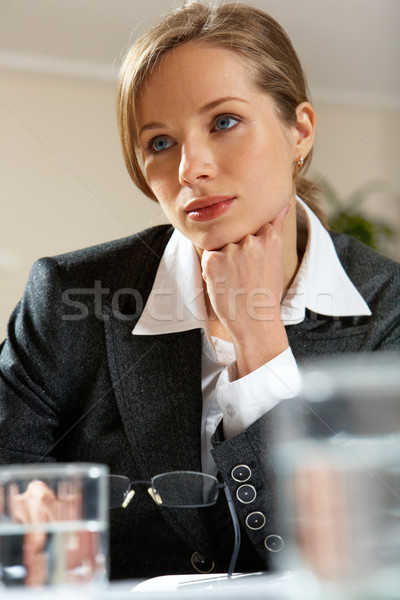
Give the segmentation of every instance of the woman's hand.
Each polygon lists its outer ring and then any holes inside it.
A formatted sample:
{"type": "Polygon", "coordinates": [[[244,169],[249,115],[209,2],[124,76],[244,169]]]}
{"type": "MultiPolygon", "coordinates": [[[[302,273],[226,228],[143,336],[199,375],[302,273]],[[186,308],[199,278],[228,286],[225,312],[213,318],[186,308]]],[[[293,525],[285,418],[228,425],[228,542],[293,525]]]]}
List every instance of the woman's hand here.
{"type": "MultiPolygon", "coordinates": [[[[56,519],[56,514],[58,511],[58,503],[54,493],[46,484],[40,481],[33,481],[28,486],[27,490],[23,493],[19,493],[17,487],[10,496],[10,513],[12,520],[26,524],[30,524],[50,522],[56,519]]],[[[45,583],[47,576],[47,558],[44,549],[47,539],[47,533],[40,531],[25,533],[23,545],[23,562],[26,570],[25,583],[28,586],[37,586],[45,583]]]]}
{"type": "MultiPolygon", "coordinates": [[[[57,491],[57,495],[42,481],[35,480],[30,483],[25,492],[19,493],[17,486],[11,493],[9,498],[10,506],[10,515],[13,521],[29,525],[38,525],[24,535],[23,550],[23,563],[26,569],[25,584],[29,586],[36,586],[45,584],[49,577],[49,553],[57,551],[55,547],[46,550],[46,545],[49,535],[46,529],[49,523],[56,522],[74,522],[82,520],[82,495],[79,487],[69,482],[60,482],[57,491]]],[[[65,568],[66,572],[62,575],[64,583],[89,580],[96,567],[96,533],[85,531],[66,531],[58,534],[57,543],[62,543],[64,547],[63,551],[66,558],[65,568]],[[86,574],[75,575],[74,569],[83,566],[86,570],[86,574]]]]}
{"type": "Polygon", "coordinates": [[[284,222],[290,208],[288,204],[274,220],[264,226],[254,235],[248,235],[237,243],[231,243],[217,251],[204,251],[201,260],[202,271],[211,305],[220,322],[230,334],[235,347],[239,377],[243,376],[264,364],[285,350],[288,346],[287,336],[281,317],[281,301],[283,293],[285,274],[284,251],[284,222]]]}

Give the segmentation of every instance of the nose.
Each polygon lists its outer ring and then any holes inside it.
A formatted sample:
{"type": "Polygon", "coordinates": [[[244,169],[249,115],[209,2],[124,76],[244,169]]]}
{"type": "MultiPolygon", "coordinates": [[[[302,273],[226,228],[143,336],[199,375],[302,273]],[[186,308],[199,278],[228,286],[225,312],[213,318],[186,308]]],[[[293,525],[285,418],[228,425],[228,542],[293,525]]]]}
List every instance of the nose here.
{"type": "Polygon", "coordinates": [[[181,154],[179,168],[179,179],[180,185],[191,187],[202,181],[211,180],[216,176],[216,165],[214,156],[209,145],[199,140],[193,139],[182,144],[181,154]]]}

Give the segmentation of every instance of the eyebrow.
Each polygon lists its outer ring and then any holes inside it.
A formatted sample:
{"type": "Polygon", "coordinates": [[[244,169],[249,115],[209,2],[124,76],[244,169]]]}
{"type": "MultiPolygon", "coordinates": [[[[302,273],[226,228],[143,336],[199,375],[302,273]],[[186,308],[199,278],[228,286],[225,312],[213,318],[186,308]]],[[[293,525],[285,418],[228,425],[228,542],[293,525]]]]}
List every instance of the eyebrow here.
{"type": "MultiPolygon", "coordinates": [[[[198,111],[199,114],[203,114],[215,108],[222,103],[233,100],[248,103],[247,101],[241,98],[232,96],[227,97],[219,98],[201,107],[198,111]]],[[[144,131],[156,129],[164,128],[165,124],[158,122],[151,122],[141,127],[139,131],[139,137],[144,131]]]]}

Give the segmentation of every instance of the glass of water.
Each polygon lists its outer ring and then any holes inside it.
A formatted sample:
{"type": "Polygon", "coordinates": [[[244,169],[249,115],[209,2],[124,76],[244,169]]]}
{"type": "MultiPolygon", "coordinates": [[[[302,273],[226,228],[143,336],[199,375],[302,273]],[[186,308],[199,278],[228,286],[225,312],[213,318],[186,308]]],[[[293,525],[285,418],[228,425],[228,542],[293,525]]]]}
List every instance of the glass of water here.
{"type": "Polygon", "coordinates": [[[298,394],[290,400],[281,400],[275,428],[278,438],[275,449],[275,466],[278,483],[281,530],[286,542],[284,551],[277,558],[280,568],[298,570],[307,574],[317,597],[335,598],[394,599],[399,597],[400,578],[400,358],[398,354],[381,355],[377,354],[314,362],[303,368],[301,374],[302,385],[298,394]]]}
{"type": "Polygon", "coordinates": [[[54,463],[50,464],[0,466],[0,588],[62,586],[77,584],[101,584],[107,582],[108,518],[108,468],[103,465],[78,463],[72,464],[54,463]]]}

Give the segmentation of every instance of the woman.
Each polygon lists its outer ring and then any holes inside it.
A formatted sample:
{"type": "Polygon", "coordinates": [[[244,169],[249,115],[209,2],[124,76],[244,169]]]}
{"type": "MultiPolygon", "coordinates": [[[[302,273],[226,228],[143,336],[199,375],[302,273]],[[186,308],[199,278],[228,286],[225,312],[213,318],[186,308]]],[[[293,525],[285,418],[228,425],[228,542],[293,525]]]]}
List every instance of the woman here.
{"type": "MultiPolygon", "coordinates": [[[[400,349],[398,308],[399,266],[345,236],[329,233],[320,222],[309,185],[302,175],[310,161],[316,121],[299,61],[285,33],[271,17],[252,7],[234,4],[211,8],[194,1],[171,13],[132,46],[122,67],[119,84],[118,110],[122,147],[130,175],[143,192],[159,202],[173,226],[154,227],[131,238],[41,261],[34,266],[23,298],[10,320],[8,339],[1,353],[1,460],[5,463],[45,460],[102,462],[108,464],[112,473],[145,480],[159,473],[184,469],[216,474],[230,487],[242,529],[242,544],[237,571],[268,570],[275,552],[285,552],[284,542],[276,525],[269,449],[278,398],[296,393],[298,361],[321,354],[400,349]]],[[[137,496],[128,508],[111,511],[111,578],[151,577],[160,574],[227,571],[233,533],[225,503],[201,510],[160,509],[150,498],[137,496]]]]}

